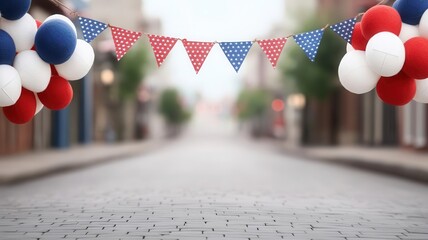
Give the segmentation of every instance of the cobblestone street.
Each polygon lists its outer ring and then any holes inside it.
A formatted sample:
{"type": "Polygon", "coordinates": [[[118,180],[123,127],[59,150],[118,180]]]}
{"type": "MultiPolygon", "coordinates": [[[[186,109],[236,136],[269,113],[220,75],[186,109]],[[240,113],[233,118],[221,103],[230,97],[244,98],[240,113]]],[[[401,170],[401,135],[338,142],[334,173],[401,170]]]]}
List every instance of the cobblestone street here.
{"type": "Polygon", "coordinates": [[[134,158],[120,160],[78,171],[63,173],[34,181],[0,188],[0,239],[201,239],[420,239],[428,239],[428,186],[392,177],[350,168],[294,158],[280,153],[276,147],[263,141],[255,142],[238,137],[233,131],[213,129],[204,132],[192,131],[178,141],[173,141],[154,151],[134,158]]]}

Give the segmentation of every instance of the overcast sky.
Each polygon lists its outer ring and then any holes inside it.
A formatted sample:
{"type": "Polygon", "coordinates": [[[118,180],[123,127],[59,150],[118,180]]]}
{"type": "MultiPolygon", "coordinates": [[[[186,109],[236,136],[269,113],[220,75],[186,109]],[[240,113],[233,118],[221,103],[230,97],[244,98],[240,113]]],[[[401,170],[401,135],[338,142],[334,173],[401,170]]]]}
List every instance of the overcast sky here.
{"type": "MultiPolygon", "coordinates": [[[[143,0],[143,7],[145,16],[158,18],[162,21],[163,35],[201,41],[243,41],[266,37],[275,25],[281,22],[285,11],[283,0],[168,0],[143,0]]],[[[212,100],[219,100],[226,96],[230,97],[236,95],[242,83],[240,78],[245,75],[245,60],[239,74],[235,72],[218,45],[214,46],[197,76],[182,45],[179,41],[162,67],[170,73],[172,83],[186,93],[191,94],[197,92],[212,100]]]]}

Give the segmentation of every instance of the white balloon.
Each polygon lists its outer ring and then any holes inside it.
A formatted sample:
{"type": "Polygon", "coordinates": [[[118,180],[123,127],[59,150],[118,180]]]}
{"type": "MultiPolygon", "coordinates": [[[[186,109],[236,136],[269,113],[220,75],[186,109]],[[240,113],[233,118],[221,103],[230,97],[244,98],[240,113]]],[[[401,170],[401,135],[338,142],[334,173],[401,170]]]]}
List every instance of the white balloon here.
{"type": "Polygon", "coordinates": [[[30,49],[33,47],[37,30],[37,26],[36,22],[32,16],[27,13],[21,19],[14,21],[7,20],[3,18],[1,20],[1,28],[5,31],[11,36],[14,41],[16,47],[16,51],[19,52],[30,49]]]}
{"type": "Polygon", "coordinates": [[[340,81],[344,88],[353,93],[358,94],[363,94],[369,92],[375,88],[380,78],[380,76],[372,71],[369,67],[365,59],[365,55],[364,51],[355,50],[347,53],[343,58],[339,66],[339,77],[340,81]]]}
{"type": "Polygon", "coordinates": [[[354,48],[351,44],[347,43],[347,47],[346,50],[347,52],[354,51],[356,50],[354,48]]]}
{"type": "Polygon", "coordinates": [[[427,38],[428,38],[428,9],[423,15],[420,21],[419,28],[419,32],[420,36],[427,38]]]}
{"type": "Polygon", "coordinates": [[[95,56],[94,51],[91,45],[83,40],[79,39],[77,41],[77,45],[73,54],[69,60],[62,64],[54,65],[59,75],[64,78],[71,81],[80,79],[87,75],[93,65],[95,56]]]}
{"type": "Polygon", "coordinates": [[[417,24],[416,26],[407,24],[406,23],[402,23],[402,26],[401,31],[399,37],[402,41],[404,43],[410,39],[414,38],[415,37],[419,37],[419,27],[417,24]]]}
{"type": "Polygon", "coordinates": [[[34,96],[35,94],[36,102],[37,106],[36,104],[36,110],[35,115],[37,115],[44,107],[44,106],[40,100],[37,94],[35,92],[34,96]]]}
{"type": "Polygon", "coordinates": [[[50,81],[51,75],[51,69],[49,64],[43,61],[35,51],[31,50],[27,50],[20,53],[15,56],[14,66],[19,73],[22,83],[23,87],[33,92],[38,93],[44,91],[47,87],[50,81]]]}
{"type": "Polygon", "coordinates": [[[405,48],[403,43],[400,38],[392,33],[388,32],[381,32],[372,37],[369,41],[367,45],[366,52],[366,59],[370,69],[376,73],[381,76],[388,77],[394,76],[400,72],[403,67],[405,60],[405,48]]]}
{"type": "Polygon", "coordinates": [[[76,35],[77,38],[77,31],[75,26],[71,20],[65,16],[60,14],[55,14],[53,15],[52,15],[45,19],[46,20],[42,23],[45,23],[51,20],[60,20],[66,22],[74,31],[76,35]]]}
{"type": "Polygon", "coordinates": [[[424,79],[426,80],[416,80],[416,94],[414,100],[421,103],[428,103],[428,79],[424,79]]]}
{"type": "Polygon", "coordinates": [[[21,94],[22,89],[21,80],[19,74],[16,70],[16,69],[11,66],[7,65],[0,65],[0,107],[5,107],[13,105],[17,102],[21,94]]]}

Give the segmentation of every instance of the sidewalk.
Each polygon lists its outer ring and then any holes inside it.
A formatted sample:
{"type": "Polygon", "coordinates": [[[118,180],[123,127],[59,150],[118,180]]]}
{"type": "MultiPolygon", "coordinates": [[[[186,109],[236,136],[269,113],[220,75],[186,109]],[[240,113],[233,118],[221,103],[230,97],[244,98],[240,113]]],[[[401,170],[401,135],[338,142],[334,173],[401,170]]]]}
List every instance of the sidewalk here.
{"type": "Polygon", "coordinates": [[[78,146],[63,150],[51,150],[40,152],[30,152],[25,154],[12,156],[0,157],[0,185],[3,184],[13,183],[62,171],[84,167],[111,160],[133,156],[147,152],[161,145],[159,141],[148,141],[146,142],[137,142],[118,144],[93,144],[85,146],[78,146]]]}
{"type": "Polygon", "coordinates": [[[420,152],[397,148],[380,148],[358,147],[309,147],[297,148],[285,146],[283,150],[287,153],[297,155],[309,159],[317,160],[317,159],[328,162],[343,164],[366,169],[390,174],[403,177],[414,180],[428,183],[428,153],[420,152]]]}

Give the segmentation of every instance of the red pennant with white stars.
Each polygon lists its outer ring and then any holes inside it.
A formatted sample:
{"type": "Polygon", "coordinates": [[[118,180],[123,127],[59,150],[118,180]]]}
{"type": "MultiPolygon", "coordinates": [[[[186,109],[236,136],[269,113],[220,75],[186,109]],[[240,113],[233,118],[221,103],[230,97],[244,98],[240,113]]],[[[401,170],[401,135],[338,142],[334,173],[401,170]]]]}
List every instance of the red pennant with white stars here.
{"type": "Polygon", "coordinates": [[[119,61],[128,51],[134,44],[142,35],[142,33],[123,29],[118,27],[110,26],[112,34],[113,39],[116,49],[117,60],[119,61]]]}
{"type": "Polygon", "coordinates": [[[155,35],[149,34],[148,37],[154,53],[158,66],[159,67],[161,66],[172,49],[175,45],[178,39],[169,37],[155,35]]]}
{"type": "Polygon", "coordinates": [[[275,38],[277,39],[259,40],[257,42],[265,53],[273,67],[274,68],[276,68],[277,64],[283,49],[287,41],[287,38],[275,38]]]}
{"type": "Polygon", "coordinates": [[[198,73],[208,55],[212,48],[214,44],[214,42],[200,42],[188,41],[184,39],[185,40],[182,41],[194,68],[197,74],[198,73]]]}

